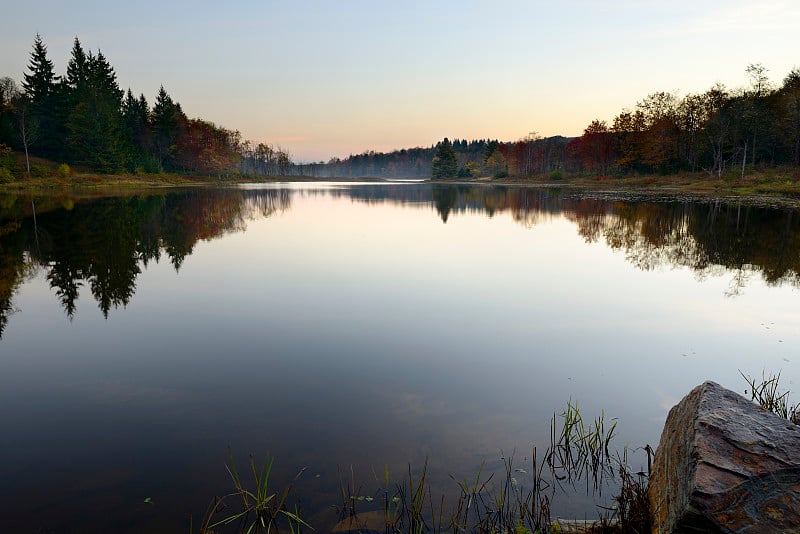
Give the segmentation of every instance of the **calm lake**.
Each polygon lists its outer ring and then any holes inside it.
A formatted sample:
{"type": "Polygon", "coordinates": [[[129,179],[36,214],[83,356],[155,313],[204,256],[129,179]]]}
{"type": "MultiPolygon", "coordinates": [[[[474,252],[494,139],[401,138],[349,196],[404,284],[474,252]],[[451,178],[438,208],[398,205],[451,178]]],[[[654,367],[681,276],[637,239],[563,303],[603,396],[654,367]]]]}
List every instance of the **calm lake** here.
{"type": "MultiPolygon", "coordinates": [[[[14,532],[188,532],[190,515],[197,525],[212,498],[233,488],[225,467],[229,446],[243,466],[249,454],[275,456],[275,485],[305,469],[297,482],[304,518],[324,533],[334,523],[340,478],[354,473],[367,494],[379,486],[386,466],[397,479],[428,460],[432,484],[445,488],[485,467],[494,470],[512,450],[521,465],[548,442],[551,418],[573,400],[585,415],[618,419],[617,447],[656,446],[668,409],[694,386],[709,379],[742,393],[747,386],[741,374],[781,373],[782,386],[792,390],[800,380],[800,212],[790,208],[670,198],[640,198],[539,188],[370,183],[323,183],[158,191],[108,198],[0,196],[0,530],[14,532]]],[[[554,516],[595,516],[592,503],[582,498],[557,501],[554,516]]]]}

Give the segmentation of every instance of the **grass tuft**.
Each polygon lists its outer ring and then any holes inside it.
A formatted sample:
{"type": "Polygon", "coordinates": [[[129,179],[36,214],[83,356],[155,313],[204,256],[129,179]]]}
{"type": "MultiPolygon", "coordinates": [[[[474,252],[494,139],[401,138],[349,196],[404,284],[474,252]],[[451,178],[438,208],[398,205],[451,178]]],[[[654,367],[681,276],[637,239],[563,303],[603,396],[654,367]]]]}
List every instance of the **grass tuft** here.
{"type": "Polygon", "coordinates": [[[749,388],[745,390],[745,395],[750,394],[752,400],[756,402],[766,409],[796,424],[800,424],[800,403],[792,404],[788,401],[790,391],[781,391],[780,386],[780,372],[774,375],[770,374],[768,375],[762,370],[762,376],[760,380],[754,377],[747,376],[740,369],[740,373],[747,383],[749,388]]]}
{"type": "MultiPolygon", "coordinates": [[[[234,485],[234,491],[222,497],[215,498],[206,514],[203,524],[200,529],[200,534],[216,534],[219,528],[233,526],[236,532],[248,534],[254,533],[289,532],[293,534],[301,532],[301,527],[312,528],[301,518],[297,505],[289,507],[288,500],[294,484],[287,486],[281,491],[275,491],[270,485],[269,480],[275,458],[268,454],[258,467],[252,454],[249,463],[253,486],[244,482],[238,471],[232,451],[228,449],[229,463],[226,467],[234,485]],[[228,503],[232,500],[238,502],[238,508],[228,503]]],[[[302,474],[302,469],[295,479],[302,474]]]]}

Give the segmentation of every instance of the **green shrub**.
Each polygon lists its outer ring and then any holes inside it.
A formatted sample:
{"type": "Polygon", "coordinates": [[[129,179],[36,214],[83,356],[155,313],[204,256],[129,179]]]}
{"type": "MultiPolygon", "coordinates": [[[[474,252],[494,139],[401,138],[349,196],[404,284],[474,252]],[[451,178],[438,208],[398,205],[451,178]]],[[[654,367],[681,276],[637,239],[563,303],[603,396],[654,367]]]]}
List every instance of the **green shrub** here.
{"type": "Polygon", "coordinates": [[[58,166],[57,171],[58,176],[62,178],[68,178],[72,173],[72,171],[68,164],[64,163],[62,163],[62,164],[58,166]]]}
{"type": "Polygon", "coordinates": [[[9,183],[13,181],[14,179],[13,175],[11,174],[10,170],[4,167],[0,167],[0,183],[9,183]]]}
{"type": "Polygon", "coordinates": [[[499,171],[494,174],[494,178],[506,178],[510,175],[509,174],[507,171],[503,170],[500,171],[499,171]]]}
{"type": "Polygon", "coordinates": [[[549,179],[552,180],[559,180],[563,179],[563,172],[559,169],[558,169],[551,171],[549,174],[549,179]]]}
{"type": "Polygon", "coordinates": [[[7,169],[13,169],[16,165],[14,156],[11,148],[1,143],[0,144],[0,167],[4,167],[7,169]]]}
{"type": "Polygon", "coordinates": [[[46,177],[51,175],[51,171],[46,166],[33,164],[30,167],[30,175],[37,178],[46,177]]]}

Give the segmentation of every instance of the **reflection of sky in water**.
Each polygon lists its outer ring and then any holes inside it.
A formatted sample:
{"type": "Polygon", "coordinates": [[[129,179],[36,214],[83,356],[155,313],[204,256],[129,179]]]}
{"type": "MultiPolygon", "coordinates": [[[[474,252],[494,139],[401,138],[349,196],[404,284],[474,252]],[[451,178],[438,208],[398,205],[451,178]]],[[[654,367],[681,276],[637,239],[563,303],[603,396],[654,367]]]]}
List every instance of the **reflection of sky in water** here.
{"type": "Polygon", "coordinates": [[[573,223],[559,215],[541,217],[529,229],[505,214],[452,213],[444,225],[431,205],[369,204],[323,195],[294,195],[291,209],[247,222],[247,231],[197,244],[177,275],[166,259],[143,270],[132,303],[103,319],[84,288],[74,321],[68,321],[41,275],[25,284],[14,304],[19,308],[0,343],[0,422],[6,430],[0,444],[0,505],[8,512],[43,500],[39,515],[79,516],[88,502],[110,516],[124,509],[143,525],[183,528],[187,513],[201,514],[210,496],[227,487],[223,465],[228,444],[237,452],[274,453],[287,472],[306,464],[334,489],[337,465],[382,471],[386,462],[399,474],[407,463],[430,458],[435,480],[445,483],[447,474],[471,475],[484,459],[493,463],[504,449],[528,457],[531,445],[545,446],[550,416],[572,398],[588,414],[619,418],[619,445],[657,444],[667,410],[692,387],[709,378],[738,391],[745,390],[738,369],[752,375],[781,369],[786,387],[797,383],[798,314],[794,287],[768,287],[755,275],[737,298],[726,297],[730,275],[702,279],[687,268],[640,270],[602,243],[586,244],[573,223]],[[166,504],[160,511],[138,511],[129,504],[149,496],[166,504]]]}

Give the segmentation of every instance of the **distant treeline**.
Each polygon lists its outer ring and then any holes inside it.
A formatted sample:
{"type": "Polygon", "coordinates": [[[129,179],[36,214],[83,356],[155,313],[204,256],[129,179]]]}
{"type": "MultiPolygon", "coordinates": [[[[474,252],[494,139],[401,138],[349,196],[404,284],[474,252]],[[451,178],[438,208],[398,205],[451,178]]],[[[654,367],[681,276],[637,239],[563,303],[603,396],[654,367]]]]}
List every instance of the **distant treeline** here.
{"type": "MultiPolygon", "coordinates": [[[[564,168],[565,152],[570,139],[559,136],[547,138],[532,136],[516,143],[501,142],[497,140],[484,139],[471,141],[456,139],[450,143],[458,161],[458,169],[451,177],[498,176],[510,174],[530,176],[564,168]]],[[[345,177],[430,178],[432,174],[432,161],[445,140],[432,146],[403,149],[386,153],[371,151],[341,159],[333,158],[326,164],[299,165],[307,175],[325,177],[345,177]]]]}
{"type": "Polygon", "coordinates": [[[368,152],[343,159],[333,159],[323,166],[315,165],[313,170],[317,175],[356,177],[376,176],[395,177],[431,177],[433,157],[447,156],[451,145],[458,162],[458,167],[444,177],[503,176],[531,177],[545,175],[558,176],[562,173],[611,175],[658,174],[705,171],[719,177],[727,173],[743,173],[749,168],[785,165],[800,167],[800,69],[793,69],[778,87],[771,84],[762,65],[754,64],[745,69],[750,81],[748,88],[731,90],[719,84],[700,94],[688,94],[681,98],[673,93],[659,92],[648,95],[631,109],[623,109],[610,124],[600,119],[591,121],[582,136],[574,138],[556,137],[542,138],[534,133],[515,142],[444,140],[432,147],[407,149],[386,153],[368,152]]]}
{"type": "MultiPolygon", "coordinates": [[[[322,163],[295,164],[283,149],[242,140],[240,133],[198,118],[189,119],[179,104],[161,87],[151,108],[144,96],[120,90],[114,69],[101,52],[85,51],[76,36],[65,76],[56,75],[41,37],[37,34],[21,88],[10,77],[0,78],[0,173],[9,159],[5,147],[101,172],[178,172],[225,176],[244,174],[267,175],[304,175],[320,177],[440,177],[513,176],[527,178],[538,176],[560,177],[562,173],[579,174],[622,175],[705,171],[716,176],[745,172],[753,167],[800,166],[800,69],[794,68],[778,86],[771,83],[762,64],[747,66],[748,87],[732,90],[718,84],[701,94],[652,93],[610,121],[592,120],[580,137],[541,137],[533,133],[517,141],[445,139],[433,146],[403,149],[385,153],[371,151],[322,163]]],[[[10,176],[0,174],[0,182],[10,176]]]]}
{"type": "MultiPolygon", "coordinates": [[[[21,87],[10,77],[0,78],[0,148],[4,145],[29,154],[79,166],[101,173],[132,172],[179,172],[226,176],[242,173],[276,175],[289,174],[291,166],[289,154],[279,148],[243,141],[239,132],[224,128],[199,118],[189,119],[179,104],[161,86],[152,108],[143,94],[136,98],[130,88],[125,93],[119,86],[114,69],[101,52],[86,51],[76,36],[65,75],[57,76],[43,40],[37,35],[21,87]]],[[[26,171],[31,172],[29,162],[26,171]]]]}

